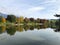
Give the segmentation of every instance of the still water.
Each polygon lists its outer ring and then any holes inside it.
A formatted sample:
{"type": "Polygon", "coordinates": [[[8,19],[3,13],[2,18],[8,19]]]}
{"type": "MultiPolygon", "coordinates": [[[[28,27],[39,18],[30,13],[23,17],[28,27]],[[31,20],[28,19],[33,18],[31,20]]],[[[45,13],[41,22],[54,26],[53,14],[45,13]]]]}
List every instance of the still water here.
{"type": "Polygon", "coordinates": [[[49,28],[47,28],[43,26],[44,27],[40,26],[35,26],[37,27],[31,26],[24,26],[26,27],[22,26],[1,26],[0,29],[0,45],[60,45],[60,32],[56,32],[55,29],[49,28]]]}

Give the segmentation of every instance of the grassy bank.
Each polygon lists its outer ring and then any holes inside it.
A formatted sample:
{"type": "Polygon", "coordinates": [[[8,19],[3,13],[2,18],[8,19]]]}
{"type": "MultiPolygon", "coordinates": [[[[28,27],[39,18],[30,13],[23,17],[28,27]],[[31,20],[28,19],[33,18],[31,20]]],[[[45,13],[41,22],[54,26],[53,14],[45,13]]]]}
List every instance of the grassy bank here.
{"type": "Polygon", "coordinates": [[[18,24],[14,23],[0,23],[0,26],[7,25],[5,26],[10,25],[14,25],[12,26],[17,25],[44,25],[40,23],[16,23],[18,24]]]}

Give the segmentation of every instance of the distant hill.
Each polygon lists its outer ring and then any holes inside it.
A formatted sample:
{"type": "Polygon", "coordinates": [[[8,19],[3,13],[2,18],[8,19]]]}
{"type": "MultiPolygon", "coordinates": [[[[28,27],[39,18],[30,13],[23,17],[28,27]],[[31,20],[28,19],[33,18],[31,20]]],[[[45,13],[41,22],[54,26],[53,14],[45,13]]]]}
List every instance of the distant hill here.
{"type": "Polygon", "coordinates": [[[0,16],[4,16],[2,17],[7,18],[7,14],[4,14],[0,12],[0,16]]]}

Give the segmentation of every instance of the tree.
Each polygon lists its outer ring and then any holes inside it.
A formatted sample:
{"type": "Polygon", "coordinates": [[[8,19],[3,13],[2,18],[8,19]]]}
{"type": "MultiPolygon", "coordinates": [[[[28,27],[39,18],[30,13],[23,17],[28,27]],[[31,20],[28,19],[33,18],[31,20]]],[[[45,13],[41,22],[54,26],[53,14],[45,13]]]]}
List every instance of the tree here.
{"type": "Polygon", "coordinates": [[[16,19],[17,24],[18,23],[20,23],[20,18],[18,16],[16,19]]]}
{"type": "Polygon", "coordinates": [[[30,21],[33,22],[34,22],[34,18],[30,18],[30,21]]]}
{"type": "Polygon", "coordinates": [[[2,22],[2,16],[0,16],[0,22],[2,22]]]}
{"type": "Polygon", "coordinates": [[[36,21],[38,23],[40,23],[40,19],[38,17],[36,21]]]}
{"type": "Polygon", "coordinates": [[[4,18],[2,18],[2,23],[5,23],[6,21],[6,19],[4,18]]]}
{"type": "Polygon", "coordinates": [[[20,23],[23,23],[24,21],[24,17],[22,16],[20,16],[20,23]]]}
{"type": "Polygon", "coordinates": [[[27,23],[29,22],[29,19],[26,17],[25,16],[24,22],[27,23]]]}
{"type": "Polygon", "coordinates": [[[4,17],[0,16],[0,22],[5,23],[6,21],[6,19],[4,17]]]}
{"type": "Polygon", "coordinates": [[[12,15],[8,15],[7,18],[8,21],[11,22],[16,22],[16,16],[12,15]]]}

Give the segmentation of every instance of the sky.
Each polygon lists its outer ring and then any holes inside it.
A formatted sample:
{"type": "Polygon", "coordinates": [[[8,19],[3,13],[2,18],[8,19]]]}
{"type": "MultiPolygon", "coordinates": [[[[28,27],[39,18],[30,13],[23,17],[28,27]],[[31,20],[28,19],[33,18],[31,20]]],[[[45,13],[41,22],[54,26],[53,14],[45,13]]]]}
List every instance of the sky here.
{"type": "Polygon", "coordinates": [[[58,18],[53,16],[56,14],[60,14],[60,0],[0,0],[0,12],[6,14],[14,14],[16,16],[22,16],[30,18],[31,17],[36,18],[49,19],[56,19],[58,18]]]}

